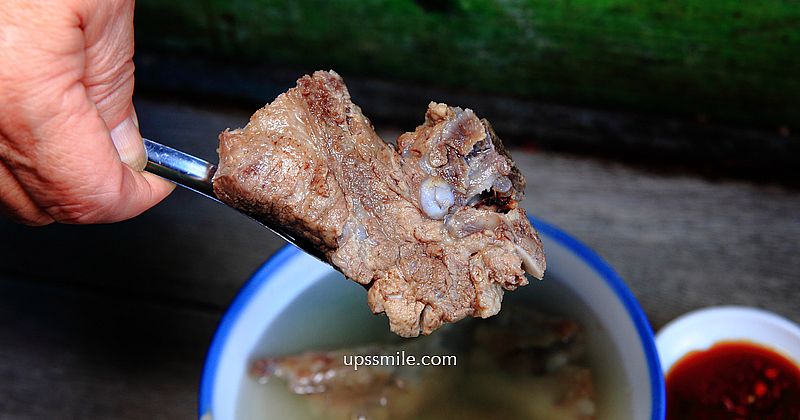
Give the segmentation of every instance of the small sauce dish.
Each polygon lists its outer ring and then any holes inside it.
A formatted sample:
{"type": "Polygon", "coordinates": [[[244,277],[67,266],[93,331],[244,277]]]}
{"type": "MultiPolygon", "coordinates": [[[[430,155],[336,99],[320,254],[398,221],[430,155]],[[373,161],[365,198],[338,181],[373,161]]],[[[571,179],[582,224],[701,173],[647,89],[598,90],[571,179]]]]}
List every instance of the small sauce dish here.
{"type": "Polygon", "coordinates": [[[763,346],[781,354],[800,366],[800,326],[776,314],[764,310],[738,306],[718,306],[692,311],[673,320],[660,330],[655,338],[663,371],[666,375],[675,363],[692,351],[706,350],[718,342],[744,341],[763,346]]]}
{"type": "Polygon", "coordinates": [[[800,414],[800,327],[786,319],[767,311],[744,307],[727,306],[709,308],[691,312],[676,319],[663,328],[657,336],[656,342],[666,380],[667,392],[667,419],[722,418],[798,418],[800,414]]]}

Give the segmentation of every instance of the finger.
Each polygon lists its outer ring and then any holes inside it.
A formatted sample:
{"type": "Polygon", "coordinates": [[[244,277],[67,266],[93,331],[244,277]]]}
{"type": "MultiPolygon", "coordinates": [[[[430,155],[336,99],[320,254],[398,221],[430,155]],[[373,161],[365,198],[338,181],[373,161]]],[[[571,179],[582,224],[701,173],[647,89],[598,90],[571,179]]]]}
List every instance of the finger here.
{"type": "Polygon", "coordinates": [[[48,121],[42,128],[43,138],[38,144],[36,156],[38,164],[35,176],[29,183],[35,186],[31,191],[33,200],[57,221],[65,223],[105,223],[126,220],[139,214],[160,201],[175,187],[167,181],[150,174],[141,173],[122,162],[111,136],[95,105],[90,101],[82,84],[76,83],[65,96],[74,106],[68,116],[48,121]]]}
{"type": "Polygon", "coordinates": [[[107,0],[97,3],[96,7],[87,6],[79,12],[86,24],[83,30],[85,46],[85,68],[81,81],[91,102],[95,104],[100,116],[112,132],[112,137],[123,160],[136,169],[143,168],[144,151],[134,117],[133,105],[131,100],[134,90],[134,41],[133,18],[134,2],[130,0],[107,0]]]}
{"type": "Polygon", "coordinates": [[[121,180],[119,187],[110,194],[104,195],[102,201],[96,203],[90,211],[86,211],[77,217],[58,220],[64,223],[84,224],[91,223],[111,223],[129,219],[139,215],[160,202],[174,190],[175,185],[153,174],[136,171],[124,164],[120,164],[121,180]]]}
{"type": "Polygon", "coordinates": [[[145,172],[140,172],[123,165],[124,178],[121,191],[116,205],[116,209],[113,209],[110,215],[111,219],[118,219],[109,221],[125,220],[137,216],[160,202],[174,190],[175,184],[153,174],[145,172]]]}
{"type": "Polygon", "coordinates": [[[132,0],[110,0],[99,2],[67,2],[83,6],[79,20],[59,9],[53,12],[64,19],[44,28],[55,28],[53,38],[65,45],[59,50],[48,48],[36,50],[39,61],[28,59],[21,68],[48,69],[43,72],[41,87],[32,88],[24,83],[11,107],[0,114],[0,122],[5,122],[15,134],[19,162],[14,167],[14,184],[6,180],[3,185],[3,202],[8,211],[15,211],[25,220],[44,223],[34,209],[38,209],[57,221],[72,223],[94,223],[124,220],[139,214],[165,197],[174,188],[171,184],[154,176],[140,173],[130,167],[141,168],[145,153],[137,151],[138,132],[135,128],[132,107],[133,73],[132,0]]]}
{"type": "Polygon", "coordinates": [[[33,201],[17,180],[4,164],[0,161],[0,213],[4,214],[17,222],[33,226],[40,226],[49,224],[53,222],[53,218],[41,210],[33,201]]]}

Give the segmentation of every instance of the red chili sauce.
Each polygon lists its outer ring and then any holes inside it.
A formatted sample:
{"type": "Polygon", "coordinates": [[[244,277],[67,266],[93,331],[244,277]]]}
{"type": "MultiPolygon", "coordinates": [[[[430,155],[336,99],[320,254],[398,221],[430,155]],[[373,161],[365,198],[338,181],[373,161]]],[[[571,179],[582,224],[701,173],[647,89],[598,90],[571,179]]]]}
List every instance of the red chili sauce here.
{"type": "Polygon", "coordinates": [[[800,368],[782,355],[761,346],[745,342],[722,342],[705,351],[692,352],[677,362],[670,370],[666,378],[667,394],[667,420],[768,419],[800,419],[800,368]]]}

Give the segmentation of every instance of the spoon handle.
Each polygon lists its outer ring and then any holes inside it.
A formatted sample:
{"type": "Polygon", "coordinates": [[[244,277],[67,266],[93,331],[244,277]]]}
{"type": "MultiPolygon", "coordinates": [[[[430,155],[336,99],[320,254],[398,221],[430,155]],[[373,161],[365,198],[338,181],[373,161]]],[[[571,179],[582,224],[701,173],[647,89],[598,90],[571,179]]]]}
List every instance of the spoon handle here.
{"type": "Polygon", "coordinates": [[[215,165],[194,156],[161,144],[148,139],[143,139],[147,155],[147,164],[145,170],[187,188],[213,199],[219,201],[213,191],[212,179],[216,170],[215,165]]]}

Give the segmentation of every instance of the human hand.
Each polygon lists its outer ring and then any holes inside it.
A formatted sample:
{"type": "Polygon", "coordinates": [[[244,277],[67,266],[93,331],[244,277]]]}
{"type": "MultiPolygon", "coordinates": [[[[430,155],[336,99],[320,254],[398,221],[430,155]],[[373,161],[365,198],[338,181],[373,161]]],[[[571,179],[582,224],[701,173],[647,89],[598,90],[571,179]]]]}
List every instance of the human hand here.
{"type": "Polygon", "coordinates": [[[133,48],[133,0],[1,0],[0,5],[0,211],[25,224],[42,225],[55,221],[66,223],[107,223],[131,218],[158,203],[173,190],[172,184],[152,174],[141,172],[147,162],[132,101],[134,81],[133,48]]]}

